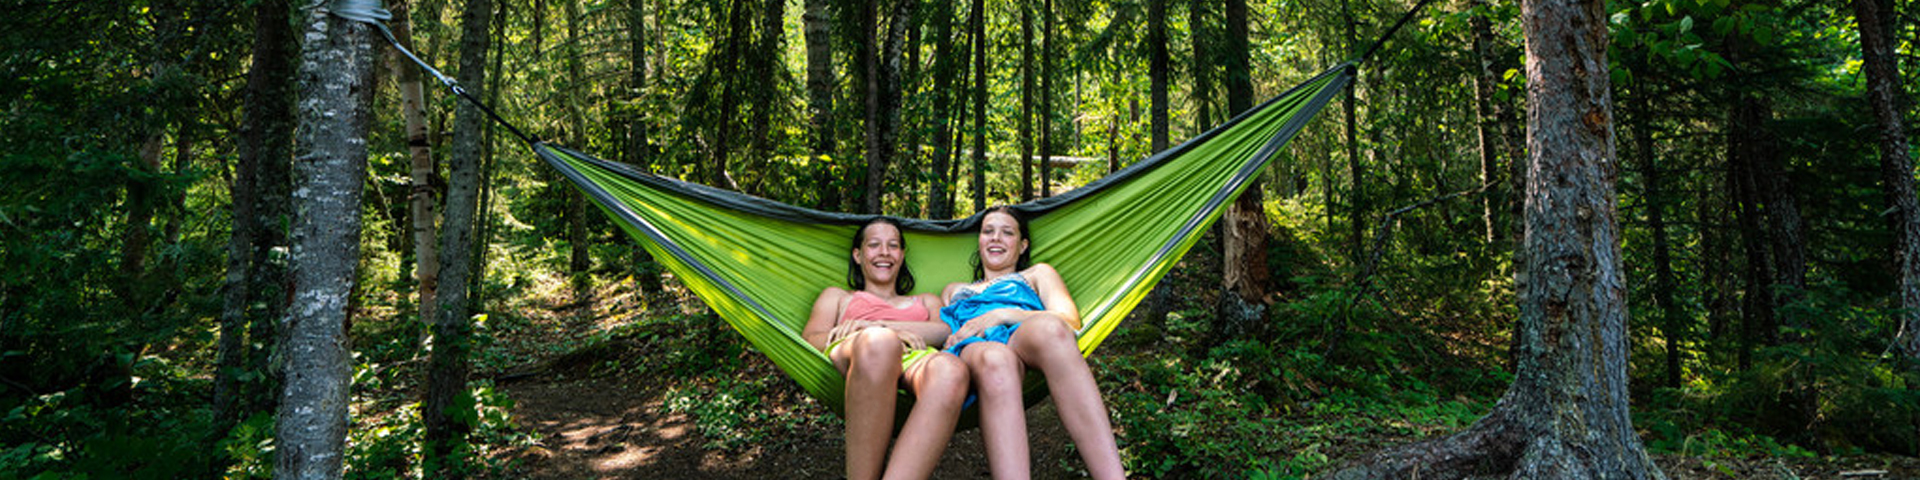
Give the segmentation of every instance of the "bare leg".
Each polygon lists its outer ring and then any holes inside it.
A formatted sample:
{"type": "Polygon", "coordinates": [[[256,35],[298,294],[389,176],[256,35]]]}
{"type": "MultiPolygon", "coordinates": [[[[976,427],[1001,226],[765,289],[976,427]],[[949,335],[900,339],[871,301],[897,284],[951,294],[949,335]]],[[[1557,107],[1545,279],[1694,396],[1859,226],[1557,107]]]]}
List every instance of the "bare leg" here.
{"type": "Polygon", "coordinates": [[[981,428],[992,477],[997,480],[1025,479],[1030,477],[1030,455],[1021,383],[1025,368],[1007,345],[993,342],[977,342],[962,349],[961,358],[969,369],[979,402],[981,428]]]}
{"type": "Polygon", "coordinates": [[[965,366],[955,355],[944,353],[937,353],[918,362],[908,369],[903,383],[915,393],[916,400],[888,458],[885,474],[887,479],[924,479],[930,476],[951,438],[968,389],[969,375],[965,366]]]}
{"type": "Polygon", "coordinates": [[[830,357],[845,375],[845,422],[847,479],[852,480],[867,480],[880,478],[891,433],[898,385],[901,374],[900,361],[903,349],[898,337],[892,330],[876,328],[861,331],[849,336],[830,357]]]}
{"type": "Polygon", "coordinates": [[[1097,479],[1124,479],[1124,469],[1119,457],[1110,418],[1095,380],[1077,346],[1074,333],[1063,322],[1051,317],[1029,319],[1021,325],[1008,344],[1024,363],[1042,371],[1061,419],[1087,465],[1090,476],[1097,479]]]}

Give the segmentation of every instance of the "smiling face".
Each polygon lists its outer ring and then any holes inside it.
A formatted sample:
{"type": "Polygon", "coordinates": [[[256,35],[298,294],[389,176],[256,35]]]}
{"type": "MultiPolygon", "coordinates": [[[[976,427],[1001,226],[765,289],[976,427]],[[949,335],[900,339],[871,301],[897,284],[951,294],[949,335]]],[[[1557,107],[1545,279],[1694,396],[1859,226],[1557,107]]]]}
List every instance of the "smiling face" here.
{"type": "Polygon", "coordinates": [[[857,247],[852,252],[852,259],[859,267],[862,275],[867,283],[877,285],[893,285],[899,278],[900,273],[904,268],[904,245],[899,229],[892,224],[877,222],[867,225],[857,247]]]}
{"type": "Polygon", "coordinates": [[[1003,211],[991,211],[983,217],[978,239],[980,264],[989,277],[1014,271],[1018,269],[1021,257],[1028,249],[1028,240],[1022,236],[1020,223],[1014,216],[1003,211]]]}

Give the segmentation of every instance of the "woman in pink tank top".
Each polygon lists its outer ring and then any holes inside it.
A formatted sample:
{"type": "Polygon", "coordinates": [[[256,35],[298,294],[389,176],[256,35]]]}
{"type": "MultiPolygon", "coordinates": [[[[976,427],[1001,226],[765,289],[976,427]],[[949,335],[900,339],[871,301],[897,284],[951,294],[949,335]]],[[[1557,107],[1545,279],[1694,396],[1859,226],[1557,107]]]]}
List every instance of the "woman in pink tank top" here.
{"type": "Polygon", "coordinates": [[[933,294],[912,294],[913,278],[905,262],[905,245],[898,224],[882,216],[861,227],[855,234],[850,254],[846,289],[828,287],[815,302],[803,338],[826,353],[846,378],[845,401],[847,479],[854,480],[885,478],[926,478],[932,473],[952,434],[970,384],[966,367],[955,355],[929,348],[928,341],[943,342],[951,332],[935,313],[945,304],[933,294]],[[911,392],[916,400],[889,456],[887,451],[899,388],[911,392]]]}

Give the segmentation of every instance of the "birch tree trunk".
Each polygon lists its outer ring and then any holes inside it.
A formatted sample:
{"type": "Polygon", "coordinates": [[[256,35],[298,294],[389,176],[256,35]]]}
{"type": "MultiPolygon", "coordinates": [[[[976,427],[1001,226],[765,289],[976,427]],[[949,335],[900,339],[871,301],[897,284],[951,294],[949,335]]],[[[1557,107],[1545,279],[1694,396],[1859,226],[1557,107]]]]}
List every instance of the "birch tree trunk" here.
{"type": "Polygon", "coordinates": [[[375,85],[371,81],[374,62],[369,25],[332,16],[324,6],[307,18],[299,77],[300,92],[294,173],[293,300],[294,306],[283,327],[287,374],[277,418],[275,478],[289,479],[337,479],[343,475],[351,370],[346,325],[359,255],[360,204],[366,173],[367,147],[365,136],[370,120],[370,106],[375,85]]]}
{"type": "Polygon", "coordinates": [[[1607,24],[1602,0],[1526,0],[1522,6],[1527,50],[1529,179],[1526,192],[1524,248],[1532,252],[1527,288],[1521,292],[1516,378],[1491,412],[1463,432],[1445,438],[1394,448],[1367,456],[1331,478],[1400,478],[1447,479],[1501,475],[1517,479],[1665,479],[1645,452],[1630,420],[1627,378],[1627,309],[1615,193],[1616,170],[1607,57],[1607,24]]]}
{"type": "MultiPolygon", "coordinates": [[[[481,159],[486,119],[478,108],[468,103],[460,103],[456,109],[448,166],[449,175],[443,226],[439,239],[441,283],[457,287],[438,289],[436,298],[438,314],[433,329],[433,344],[420,411],[424,430],[422,451],[428,464],[439,466],[443,471],[428,474],[437,477],[458,477],[465,469],[453,468],[451,454],[458,445],[465,442],[470,427],[451,411],[465,393],[469,372],[468,345],[471,325],[468,289],[474,268],[475,232],[481,173],[481,159]]],[[[490,35],[494,9],[491,0],[470,0],[463,14],[459,64],[456,80],[477,98],[486,98],[486,62],[492,39],[490,35]]]]}
{"type": "MultiPolygon", "coordinates": [[[[410,187],[409,208],[416,263],[415,274],[420,322],[429,327],[435,316],[435,293],[438,284],[439,260],[435,244],[437,215],[435,208],[437,202],[433,181],[436,171],[425,118],[423,89],[420,69],[397,50],[391,50],[389,60],[397,80],[410,158],[410,187]]],[[[390,27],[397,41],[405,48],[414,50],[407,2],[403,0],[395,3],[390,27]]],[[[427,329],[423,327],[422,344],[427,329]]]]}

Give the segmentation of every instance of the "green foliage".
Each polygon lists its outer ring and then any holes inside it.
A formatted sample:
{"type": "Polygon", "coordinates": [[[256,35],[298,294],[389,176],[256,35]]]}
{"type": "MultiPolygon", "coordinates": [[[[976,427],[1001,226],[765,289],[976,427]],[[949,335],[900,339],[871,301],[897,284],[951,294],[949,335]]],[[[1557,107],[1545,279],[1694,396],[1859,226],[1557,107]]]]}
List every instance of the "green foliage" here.
{"type": "Polygon", "coordinates": [[[1920,441],[1911,430],[1886,425],[1911,425],[1920,418],[1920,393],[1911,388],[1920,382],[1920,373],[1888,346],[1899,319],[1894,310],[1867,306],[1836,285],[1822,285],[1804,292],[1784,311],[1798,326],[1784,326],[1780,334],[1789,341],[1757,351],[1752,369],[1709,374],[1677,390],[1660,389],[1645,422],[1649,447],[1690,455],[1727,456],[1749,455],[1811,456],[1813,451],[1829,454],[1868,451],[1911,451],[1920,441]]]}

